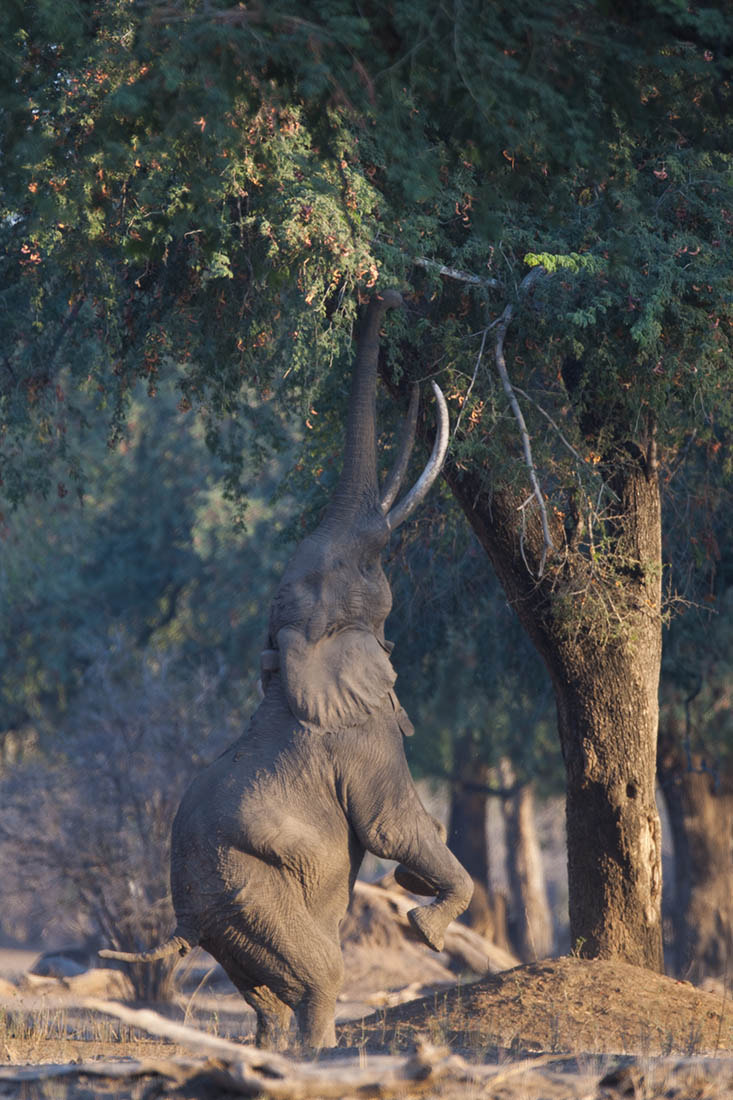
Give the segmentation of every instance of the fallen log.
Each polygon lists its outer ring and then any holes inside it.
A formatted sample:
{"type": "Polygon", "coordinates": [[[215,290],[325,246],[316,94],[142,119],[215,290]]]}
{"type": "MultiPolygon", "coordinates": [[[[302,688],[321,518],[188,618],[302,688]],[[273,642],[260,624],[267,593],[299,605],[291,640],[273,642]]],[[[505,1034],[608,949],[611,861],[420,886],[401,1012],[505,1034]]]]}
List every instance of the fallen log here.
{"type": "MultiPolygon", "coordinates": [[[[455,962],[480,975],[511,969],[520,964],[520,959],[460,922],[454,921],[446,928],[444,951],[455,962]]],[[[407,912],[415,906],[415,900],[403,890],[391,885],[393,879],[391,875],[375,883],[355,882],[354,895],[357,902],[362,899],[382,908],[396,921],[403,935],[410,939],[415,939],[416,935],[407,917],[407,912]]],[[[357,935],[350,927],[348,917],[343,927],[352,935],[357,935]]]]}
{"type": "Polygon", "coordinates": [[[458,1056],[426,1043],[421,1044],[415,1053],[409,1056],[369,1055],[364,1054],[326,1057],[319,1061],[307,1062],[226,1040],[167,1019],[150,1010],[135,1010],[116,1003],[87,999],[86,1007],[111,1015],[129,1025],[215,1057],[218,1065],[202,1065],[195,1076],[197,1083],[204,1078],[241,1095],[270,1097],[274,1100],[328,1100],[352,1094],[385,1098],[415,1094],[433,1088],[437,1081],[447,1078],[457,1081],[474,1081],[483,1075],[480,1068],[471,1066],[458,1056]]]}
{"type": "Polygon", "coordinates": [[[177,1058],[175,1059],[149,1059],[138,1061],[99,1061],[60,1063],[46,1063],[38,1065],[0,1066],[0,1082],[20,1083],[42,1081],[68,1076],[84,1076],[123,1080],[147,1076],[161,1076],[171,1079],[177,1084],[183,1084],[192,1074],[200,1069],[200,1063],[189,1059],[177,1058]]]}

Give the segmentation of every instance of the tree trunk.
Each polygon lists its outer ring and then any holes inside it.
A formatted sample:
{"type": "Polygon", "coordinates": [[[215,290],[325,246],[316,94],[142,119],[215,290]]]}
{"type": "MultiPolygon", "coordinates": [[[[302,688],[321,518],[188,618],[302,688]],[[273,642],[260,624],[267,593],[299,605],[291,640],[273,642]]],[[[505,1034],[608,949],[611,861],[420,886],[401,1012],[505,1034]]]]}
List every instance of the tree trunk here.
{"type": "Polygon", "coordinates": [[[705,977],[724,977],[733,968],[733,791],[727,783],[717,780],[705,767],[704,759],[696,754],[687,759],[679,737],[668,730],[660,738],[658,757],[658,776],[669,814],[675,861],[673,921],[674,929],[673,964],[677,974],[696,982],[705,977]]]}
{"type": "Polygon", "coordinates": [[[489,856],[486,835],[486,824],[487,792],[476,788],[488,787],[490,775],[489,766],[479,761],[463,762],[460,771],[460,775],[452,784],[448,828],[448,842],[451,849],[463,866],[474,879],[488,887],[489,879],[489,856]]]}
{"type": "Polygon", "coordinates": [[[542,578],[538,578],[543,542],[538,512],[520,491],[496,490],[490,495],[479,479],[453,466],[446,471],[447,480],[493,564],[509,600],[547,664],[555,690],[559,732],[567,776],[566,797],[571,943],[585,957],[619,958],[655,970],[662,970],[660,823],[655,801],[655,768],[661,640],[661,524],[659,488],[652,447],[646,458],[639,453],[616,459],[607,483],[614,493],[613,520],[603,524],[603,547],[598,549],[578,525],[568,533],[559,515],[550,517],[555,548],[542,578]]]}
{"type": "Polygon", "coordinates": [[[551,955],[553,944],[553,924],[546,888],[541,854],[536,831],[533,786],[530,782],[517,784],[514,770],[509,758],[502,758],[499,769],[501,784],[508,792],[503,799],[506,847],[506,867],[510,893],[509,932],[515,951],[523,961],[533,961],[551,955]]]}
{"type": "Polygon", "coordinates": [[[487,842],[487,791],[480,788],[489,786],[491,775],[489,766],[480,761],[470,759],[470,747],[466,746],[458,752],[462,763],[459,777],[452,783],[448,827],[448,845],[474,881],[474,894],[468,908],[458,919],[507,951],[512,950],[507,927],[507,909],[505,899],[490,888],[490,855],[487,842]]]}

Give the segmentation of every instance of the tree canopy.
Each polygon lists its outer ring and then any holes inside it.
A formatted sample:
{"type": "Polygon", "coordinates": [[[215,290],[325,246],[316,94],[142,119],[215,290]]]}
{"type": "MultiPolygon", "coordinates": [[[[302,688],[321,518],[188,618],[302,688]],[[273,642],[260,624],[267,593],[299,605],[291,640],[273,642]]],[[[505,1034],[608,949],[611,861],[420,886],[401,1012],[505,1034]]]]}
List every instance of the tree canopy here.
{"type": "MultiPolygon", "coordinates": [[[[510,5],[329,3],[234,6],[224,3],[60,3],[7,4],[2,15],[3,184],[0,194],[5,342],[2,370],[3,490],[11,502],[44,482],[48,453],[62,454],[73,482],[83,465],[74,430],[82,417],[75,392],[87,389],[117,428],[136,378],[144,377],[152,394],[168,372],[177,376],[183,406],[202,404],[236,477],[246,421],[262,418],[282,383],[306,412],[348,337],[356,290],[409,281],[423,304],[419,323],[408,326],[424,372],[442,372],[461,425],[467,462],[477,448],[518,455],[516,427],[480,358],[481,334],[511,300],[534,263],[550,276],[538,280],[514,337],[513,381],[530,388],[580,453],[558,453],[591,474],[614,418],[640,433],[651,413],[663,438],[721,423],[730,376],[730,151],[725,128],[730,99],[730,24],[720,3],[692,9],[674,0],[610,6],[565,0],[549,9],[533,0],[510,5]],[[569,380],[582,423],[575,431],[567,410],[569,380]],[[447,268],[466,276],[446,281],[447,268]]],[[[550,422],[528,401],[523,409],[536,434],[558,437],[550,422]]]]}
{"type": "Polygon", "coordinates": [[[732,366],[730,105],[733,27],[721,0],[693,6],[682,0],[487,3],[342,0],[235,5],[220,0],[130,4],[124,1],[12,3],[0,13],[2,316],[7,339],[0,361],[0,489],[11,507],[29,495],[83,485],[86,425],[101,418],[117,440],[140,379],[151,397],[171,378],[182,415],[195,406],[205,421],[207,442],[225,461],[230,496],[287,437],[285,422],[292,414],[305,428],[300,470],[314,484],[313,510],[332,484],[334,442],[343,416],[351,328],[367,296],[396,284],[407,291],[408,310],[389,322],[382,374],[398,404],[407,381],[438,377],[452,409],[452,450],[445,477],[497,570],[505,592],[552,674],[567,774],[572,932],[587,953],[617,954],[658,967],[661,961],[659,824],[653,790],[661,627],[662,558],[659,483],[676,489],[678,468],[691,454],[729,470],[732,366]]]}

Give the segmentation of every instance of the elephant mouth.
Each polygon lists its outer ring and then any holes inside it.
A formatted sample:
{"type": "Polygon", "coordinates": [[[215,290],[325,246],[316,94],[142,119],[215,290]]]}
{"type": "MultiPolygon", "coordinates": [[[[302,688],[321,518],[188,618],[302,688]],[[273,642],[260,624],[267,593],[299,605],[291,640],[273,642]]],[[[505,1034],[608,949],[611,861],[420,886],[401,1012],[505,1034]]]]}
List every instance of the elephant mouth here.
{"type": "MultiPolygon", "coordinates": [[[[260,670],[262,674],[276,672],[280,670],[280,650],[273,648],[266,648],[261,651],[260,658],[260,670]]],[[[389,657],[393,651],[394,647],[394,643],[390,641],[381,639],[374,635],[380,646],[389,657]]],[[[365,633],[373,633],[370,631],[365,631],[365,633]]]]}

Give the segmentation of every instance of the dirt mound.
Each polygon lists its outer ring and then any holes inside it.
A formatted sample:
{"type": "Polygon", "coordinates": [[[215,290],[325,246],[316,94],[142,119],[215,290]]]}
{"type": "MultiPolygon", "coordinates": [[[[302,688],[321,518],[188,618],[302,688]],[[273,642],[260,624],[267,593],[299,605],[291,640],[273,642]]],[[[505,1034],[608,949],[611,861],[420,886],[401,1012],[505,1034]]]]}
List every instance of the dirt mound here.
{"type": "Polygon", "coordinates": [[[344,1025],[339,1030],[339,1043],[348,1045],[366,1042],[368,1047],[402,1049],[422,1033],[433,1042],[448,1042],[452,1048],[475,1056],[505,1049],[517,1052],[574,1052],[648,1055],[716,1053],[733,1053],[733,1004],[729,1000],[682,982],[623,963],[567,957],[525,965],[385,1010],[356,1025],[344,1025]]]}

